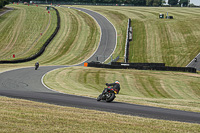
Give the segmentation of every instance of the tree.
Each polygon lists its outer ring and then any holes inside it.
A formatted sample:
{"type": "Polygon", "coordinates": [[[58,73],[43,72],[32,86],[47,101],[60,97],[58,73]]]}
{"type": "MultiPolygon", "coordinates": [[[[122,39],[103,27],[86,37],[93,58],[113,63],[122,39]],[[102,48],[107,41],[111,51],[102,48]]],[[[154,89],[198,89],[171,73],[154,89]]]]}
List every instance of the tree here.
{"type": "Polygon", "coordinates": [[[136,6],[145,6],[146,4],[146,0],[132,0],[131,4],[134,4],[136,6]]]}
{"type": "Polygon", "coordinates": [[[178,0],[168,0],[168,4],[171,5],[177,5],[178,4],[178,0]]]}
{"type": "Polygon", "coordinates": [[[184,7],[188,6],[189,2],[189,0],[180,0],[179,4],[184,6],[184,7]]]}
{"type": "Polygon", "coordinates": [[[162,4],[162,0],[154,0],[153,2],[153,6],[161,6],[162,4]]]}
{"type": "Polygon", "coordinates": [[[163,0],[146,0],[146,5],[149,6],[161,6],[163,4],[163,0]]]}
{"type": "Polygon", "coordinates": [[[6,5],[10,3],[8,2],[11,0],[0,0],[0,8],[2,8],[6,5]]]}
{"type": "Polygon", "coordinates": [[[146,5],[149,6],[153,6],[153,1],[155,0],[146,0],[146,5]]]}

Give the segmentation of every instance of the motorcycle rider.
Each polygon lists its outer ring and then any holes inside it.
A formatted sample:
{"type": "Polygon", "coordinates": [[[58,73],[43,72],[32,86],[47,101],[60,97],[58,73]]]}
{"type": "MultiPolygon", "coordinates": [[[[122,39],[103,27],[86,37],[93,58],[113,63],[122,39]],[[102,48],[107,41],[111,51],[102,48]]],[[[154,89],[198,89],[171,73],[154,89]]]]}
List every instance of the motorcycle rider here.
{"type": "MultiPolygon", "coordinates": [[[[116,90],[117,94],[118,94],[120,90],[120,84],[118,80],[117,80],[113,83],[109,83],[111,84],[106,83],[106,86],[114,86],[112,87],[114,90],[115,92],[116,90]]],[[[107,88],[105,88],[102,93],[103,95],[106,91],[107,93],[107,88]]]]}
{"type": "Polygon", "coordinates": [[[197,62],[197,58],[195,58],[195,62],[197,62]]]}
{"type": "Polygon", "coordinates": [[[35,71],[39,66],[39,62],[36,62],[35,65],[35,71]]]}

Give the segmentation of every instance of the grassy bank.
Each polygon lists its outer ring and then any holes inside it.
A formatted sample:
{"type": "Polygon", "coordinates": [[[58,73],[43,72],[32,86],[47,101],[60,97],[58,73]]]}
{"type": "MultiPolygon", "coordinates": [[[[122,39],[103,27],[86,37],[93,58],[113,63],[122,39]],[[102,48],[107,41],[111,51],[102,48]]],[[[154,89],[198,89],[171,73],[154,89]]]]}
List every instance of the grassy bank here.
{"type": "Polygon", "coordinates": [[[0,97],[0,105],[1,107],[0,112],[1,116],[0,119],[0,132],[2,133],[7,132],[11,133],[26,132],[83,132],[106,132],[110,133],[117,132],[160,132],[167,132],[171,133],[176,132],[200,132],[200,124],[183,123],[179,122],[169,121],[150,119],[138,117],[103,112],[90,110],[71,108],[73,107],[65,107],[47,104],[34,102],[25,100],[19,100],[4,97],[0,97]]]}
{"type": "Polygon", "coordinates": [[[12,55],[15,54],[15,58],[19,59],[20,58],[24,58],[34,54],[39,51],[39,50],[50,35],[52,34],[56,27],[56,24],[57,20],[55,11],[52,9],[50,14],[46,11],[45,7],[40,7],[23,5],[19,4],[21,5],[9,5],[9,6],[14,8],[14,10],[2,16],[1,15],[0,26],[0,32],[2,33],[0,36],[0,60],[11,60],[13,59],[12,55]]]}
{"type": "Polygon", "coordinates": [[[111,83],[118,79],[121,83],[121,90],[119,95],[117,95],[116,101],[147,105],[168,108],[200,112],[200,100],[199,102],[200,94],[200,88],[199,83],[200,75],[198,74],[185,73],[175,72],[164,72],[150,71],[128,70],[106,69],[95,68],[75,67],[65,68],[53,71],[47,74],[44,79],[45,84],[52,89],[70,94],[80,95],[92,97],[97,97],[102,91],[105,86],[105,83],[111,83]]]}
{"type": "Polygon", "coordinates": [[[198,9],[194,8],[151,8],[147,9],[143,8],[144,9],[140,8],[136,9],[136,11],[132,9],[128,10],[134,14],[138,13],[143,16],[137,19],[133,19],[133,24],[132,22],[133,30],[133,42],[131,42],[131,50],[130,59],[135,62],[163,62],[167,65],[174,66],[186,66],[200,51],[200,42],[198,38],[200,37],[200,30],[199,26],[200,20],[198,15],[200,12],[198,9]],[[167,19],[158,19],[158,13],[165,13],[167,12],[175,18],[171,20],[167,19]]]}

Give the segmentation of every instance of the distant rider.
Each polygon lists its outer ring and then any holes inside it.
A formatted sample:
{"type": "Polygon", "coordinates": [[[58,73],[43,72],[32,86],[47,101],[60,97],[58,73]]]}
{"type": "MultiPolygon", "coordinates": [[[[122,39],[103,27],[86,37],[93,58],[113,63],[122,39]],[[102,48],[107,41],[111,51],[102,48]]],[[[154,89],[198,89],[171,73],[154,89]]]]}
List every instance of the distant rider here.
{"type": "Polygon", "coordinates": [[[39,62],[36,62],[35,65],[35,69],[36,71],[39,66],[39,62]]]}
{"type": "MultiPolygon", "coordinates": [[[[114,86],[112,87],[114,90],[115,92],[116,90],[117,94],[118,94],[120,90],[120,85],[119,81],[116,80],[114,83],[109,83],[111,84],[106,83],[106,86],[114,86]]],[[[105,88],[103,92],[102,93],[102,94],[106,92],[107,92],[107,88],[105,88]]]]}
{"type": "Polygon", "coordinates": [[[195,62],[197,62],[197,58],[195,58],[195,62]]]}

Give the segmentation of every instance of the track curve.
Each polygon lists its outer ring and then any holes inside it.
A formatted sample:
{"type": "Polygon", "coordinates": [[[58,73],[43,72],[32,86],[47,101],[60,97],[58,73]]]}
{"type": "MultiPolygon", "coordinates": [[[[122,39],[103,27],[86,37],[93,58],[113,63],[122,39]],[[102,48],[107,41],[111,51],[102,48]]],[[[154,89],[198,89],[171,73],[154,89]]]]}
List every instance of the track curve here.
{"type": "MultiPolygon", "coordinates": [[[[33,67],[18,69],[0,73],[0,95],[5,96],[17,98],[21,98],[31,100],[66,106],[98,110],[111,112],[123,114],[153,118],[159,119],[179,121],[183,122],[200,123],[200,113],[182,111],[146,106],[132,104],[117,102],[108,103],[104,102],[98,102],[93,98],[84,97],[60,93],[50,90],[43,86],[41,80],[44,74],[50,71],[59,68],[68,67],[70,66],[44,66],[35,71],[33,67]]],[[[106,50],[105,46],[109,46],[115,47],[116,43],[113,39],[108,36],[111,41],[106,44],[108,45],[103,45],[102,46],[100,42],[99,48],[95,53],[88,61],[93,60],[99,51],[102,55],[103,50],[98,50],[101,49],[106,50]]],[[[102,32],[101,42],[104,42],[103,31],[106,29],[101,28],[102,32]]],[[[112,30],[108,30],[109,34],[116,35],[112,30]]],[[[108,21],[106,18],[102,17],[99,21],[108,21]]],[[[88,9],[87,12],[90,12],[88,9]]],[[[113,28],[111,24],[111,28],[113,28]]],[[[106,25],[108,24],[103,24],[106,25]]]]}
{"type": "MultiPolygon", "coordinates": [[[[93,17],[99,25],[101,30],[101,39],[99,43],[99,46],[95,53],[87,60],[87,62],[96,61],[104,62],[105,61],[111,56],[114,51],[116,47],[117,41],[117,33],[115,28],[109,20],[100,14],[99,14],[95,12],[87,9],[72,7],[69,8],[77,9],[76,10],[84,12],[93,17]],[[97,59],[98,57],[98,61],[97,59]]],[[[70,7],[62,6],[68,8],[70,7]]]]}

